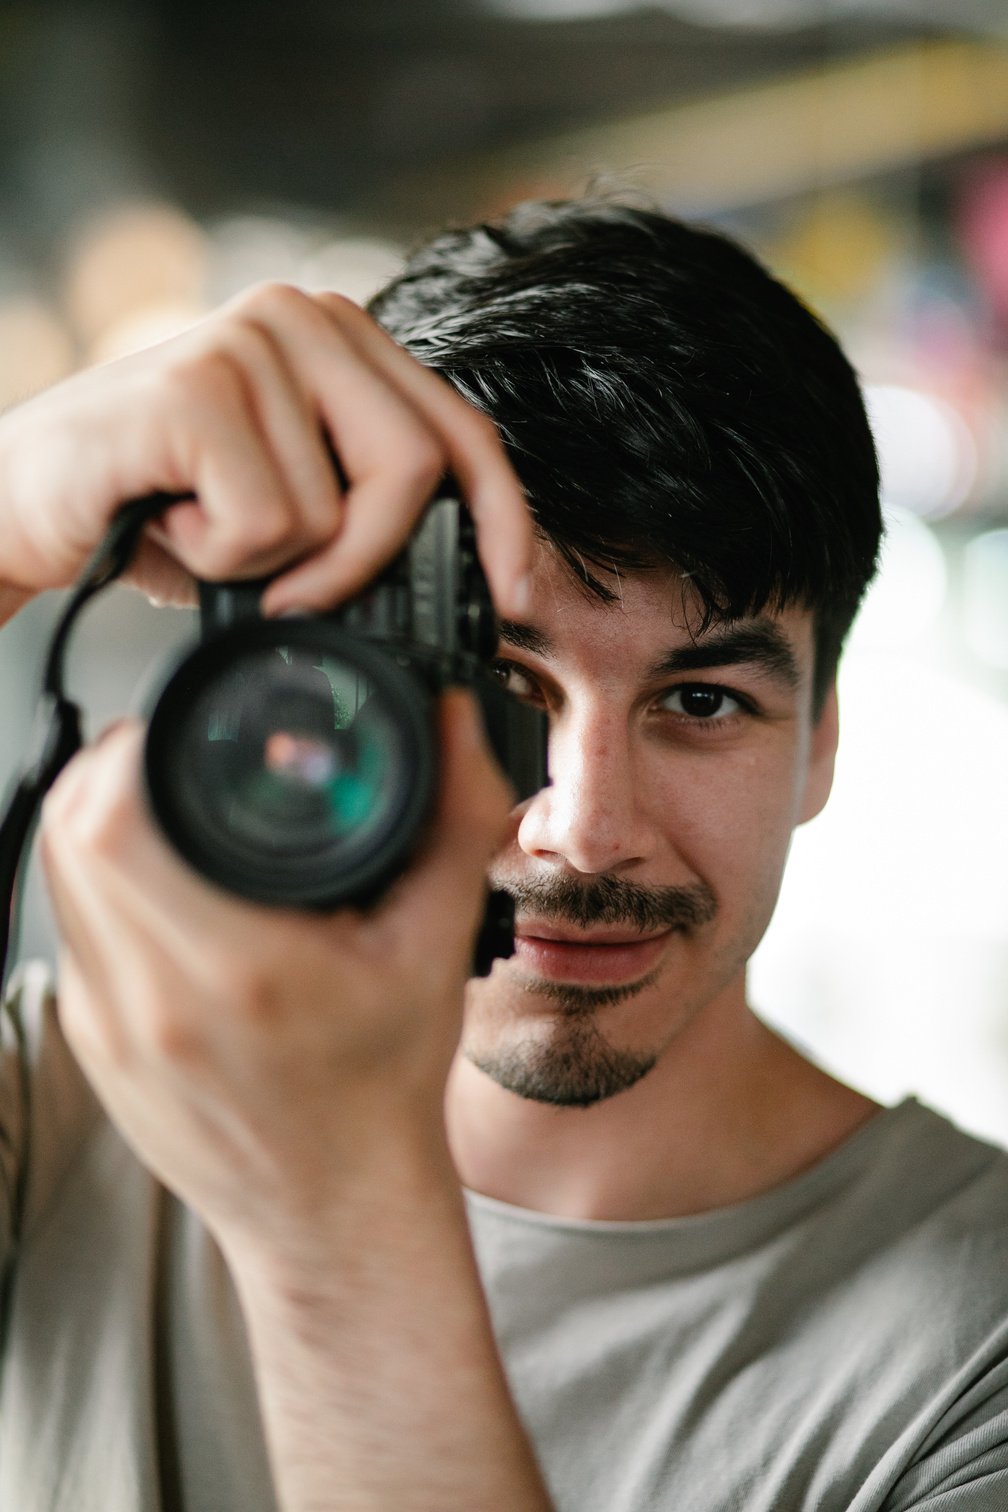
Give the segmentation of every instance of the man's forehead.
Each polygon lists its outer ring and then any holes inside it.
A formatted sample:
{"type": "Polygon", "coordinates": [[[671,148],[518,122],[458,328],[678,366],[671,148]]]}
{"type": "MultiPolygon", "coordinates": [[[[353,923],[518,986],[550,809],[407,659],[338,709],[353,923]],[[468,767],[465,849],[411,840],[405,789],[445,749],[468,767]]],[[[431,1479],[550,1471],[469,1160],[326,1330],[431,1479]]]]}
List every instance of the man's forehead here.
{"type": "Polygon", "coordinates": [[[535,607],[544,611],[531,614],[530,619],[555,618],[557,614],[580,617],[587,606],[601,616],[614,616],[629,609],[655,615],[696,640],[724,625],[738,626],[751,621],[784,622],[787,632],[792,626],[798,639],[803,637],[803,621],[811,623],[812,613],[807,604],[792,600],[784,604],[770,599],[749,605],[744,613],[732,619],[714,610],[692,574],[665,559],[623,567],[613,560],[607,565],[595,558],[580,572],[552,541],[539,540],[533,570],[535,607]]]}
{"type": "Polygon", "coordinates": [[[768,607],[737,618],[718,617],[706,611],[699,595],[684,575],[670,568],[610,574],[613,597],[607,601],[574,580],[568,566],[542,559],[534,606],[525,620],[501,622],[501,638],[506,644],[550,660],[569,643],[599,637],[608,645],[634,646],[644,662],[646,674],[653,675],[749,663],[793,688],[799,684],[803,665],[811,662],[813,651],[813,616],[805,606],[768,607]]]}

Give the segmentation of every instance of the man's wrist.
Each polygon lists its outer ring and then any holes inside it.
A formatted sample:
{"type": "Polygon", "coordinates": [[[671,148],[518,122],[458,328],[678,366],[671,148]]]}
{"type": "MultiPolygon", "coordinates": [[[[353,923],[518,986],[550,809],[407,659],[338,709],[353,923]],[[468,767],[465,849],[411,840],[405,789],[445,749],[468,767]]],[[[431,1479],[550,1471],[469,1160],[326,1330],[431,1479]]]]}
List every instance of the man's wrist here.
{"type": "Polygon", "coordinates": [[[550,1503],[505,1378],[472,1248],[462,1192],[442,1141],[443,1159],[415,1150],[381,1162],[382,1183],[367,1190],[347,1185],[342,1210],[321,1215],[309,1239],[300,1234],[296,1243],[232,1249],[228,1254],[246,1320],[280,1504],[286,1509],[337,1512],[395,1506],[401,1512],[439,1512],[456,1507],[475,1512],[520,1505],[524,1512],[549,1512],[550,1503]]]}
{"type": "Polygon", "coordinates": [[[333,1158],[319,1179],[316,1156],[309,1162],[313,1176],[274,1209],[272,1222],[264,1224],[259,1213],[248,1228],[239,1222],[220,1228],[215,1234],[239,1288],[276,1298],[333,1300],[344,1286],[360,1283],[358,1264],[361,1253],[381,1248],[396,1249],[430,1229],[468,1233],[464,1200],[440,1115],[404,1118],[401,1108],[389,1107],[384,1114],[354,1121],[360,1132],[336,1142],[321,1131],[319,1137],[333,1149],[333,1158]]]}

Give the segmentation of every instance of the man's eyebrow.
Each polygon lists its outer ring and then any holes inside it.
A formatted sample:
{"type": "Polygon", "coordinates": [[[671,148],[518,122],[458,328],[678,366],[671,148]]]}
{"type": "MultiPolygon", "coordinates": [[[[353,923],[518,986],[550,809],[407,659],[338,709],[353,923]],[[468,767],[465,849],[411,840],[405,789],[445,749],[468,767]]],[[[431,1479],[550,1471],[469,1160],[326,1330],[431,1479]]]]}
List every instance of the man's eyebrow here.
{"type": "MultiPolygon", "coordinates": [[[[743,625],[721,625],[685,645],[673,648],[650,665],[646,673],[650,679],[738,664],[753,664],[794,691],[800,684],[801,673],[792,648],[783,632],[769,620],[755,620],[743,625]]],[[[553,651],[552,641],[544,633],[524,623],[502,618],[498,626],[500,642],[548,659],[553,651]]]]}
{"type": "Polygon", "coordinates": [[[674,648],[653,663],[648,670],[651,678],[738,664],[752,664],[793,690],[800,686],[801,674],[793,649],[783,632],[774,624],[764,619],[744,625],[718,627],[689,644],[674,648]]]}
{"type": "Polygon", "coordinates": [[[532,654],[546,657],[551,654],[552,644],[548,637],[541,632],[526,624],[507,619],[501,619],[498,624],[498,633],[501,641],[518,649],[526,650],[532,654]]]}

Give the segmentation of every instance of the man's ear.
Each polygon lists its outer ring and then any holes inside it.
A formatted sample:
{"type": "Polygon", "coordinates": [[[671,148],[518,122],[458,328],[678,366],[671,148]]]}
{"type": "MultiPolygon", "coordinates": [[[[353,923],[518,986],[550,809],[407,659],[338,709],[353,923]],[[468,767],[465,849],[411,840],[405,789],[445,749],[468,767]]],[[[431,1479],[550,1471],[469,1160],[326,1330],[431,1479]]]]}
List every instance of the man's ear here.
{"type": "Polygon", "coordinates": [[[809,755],[804,789],[797,823],[804,823],[818,815],[825,806],[832,787],[839,732],[839,714],[836,682],[834,678],[831,682],[818,717],[811,728],[809,755]]]}

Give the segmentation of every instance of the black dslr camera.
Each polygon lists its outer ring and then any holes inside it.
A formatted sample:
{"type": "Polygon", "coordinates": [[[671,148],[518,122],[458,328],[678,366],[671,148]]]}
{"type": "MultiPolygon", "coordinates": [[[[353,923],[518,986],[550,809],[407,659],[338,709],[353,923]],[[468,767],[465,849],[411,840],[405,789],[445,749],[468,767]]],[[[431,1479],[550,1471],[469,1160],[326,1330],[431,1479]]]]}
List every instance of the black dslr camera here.
{"type": "MultiPolygon", "coordinates": [[[[492,602],[477,556],[470,516],[451,498],[431,505],[404,551],[360,595],[326,615],[264,620],[258,609],[263,582],[200,584],[201,640],[173,668],[155,701],[146,736],[145,775],[151,808],[163,832],[182,857],[209,880],[247,899],[278,906],[318,909],[371,904],[408,864],[423,836],[439,780],[435,698],[448,685],[471,687],[481,705],[491,746],[521,799],[546,785],[547,719],[509,694],[491,672],[498,636],[492,602]]],[[[156,495],[126,507],[86,570],[52,639],[31,756],[0,828],[0,882],[13,891],[14,875],[38,801],[80,742],[78,711],[62,694],[62,664],[68,633],[83,603],[123,570],[143,522],[171,501],[156,495]]],[[[513,948],[511,905],[505,895],[491,894],[473,965],[479,974],[513,948]]]]}
{"type": "Polygon", "coordinates": [[[269,904],[324,908],[373,900],[402,869],[415,849],[434,796],[438,762],[432,718],[434,695],[451,684],[469,685],[479,699],[495,754],[522,798],[545,784],[545,720],[506,692],[489,668],[498,644],[494,611],[476,554],[470,518],[454,500],[440,500],[429,509],[405,551],[361,595],[326,616],[265,620],[257,610],[263,583],[201,584],[201,642],[176,668],[158,698],[148,727],[145,768],[152,809],[172,845],[202,874],[235,893],[269,904]]]}

